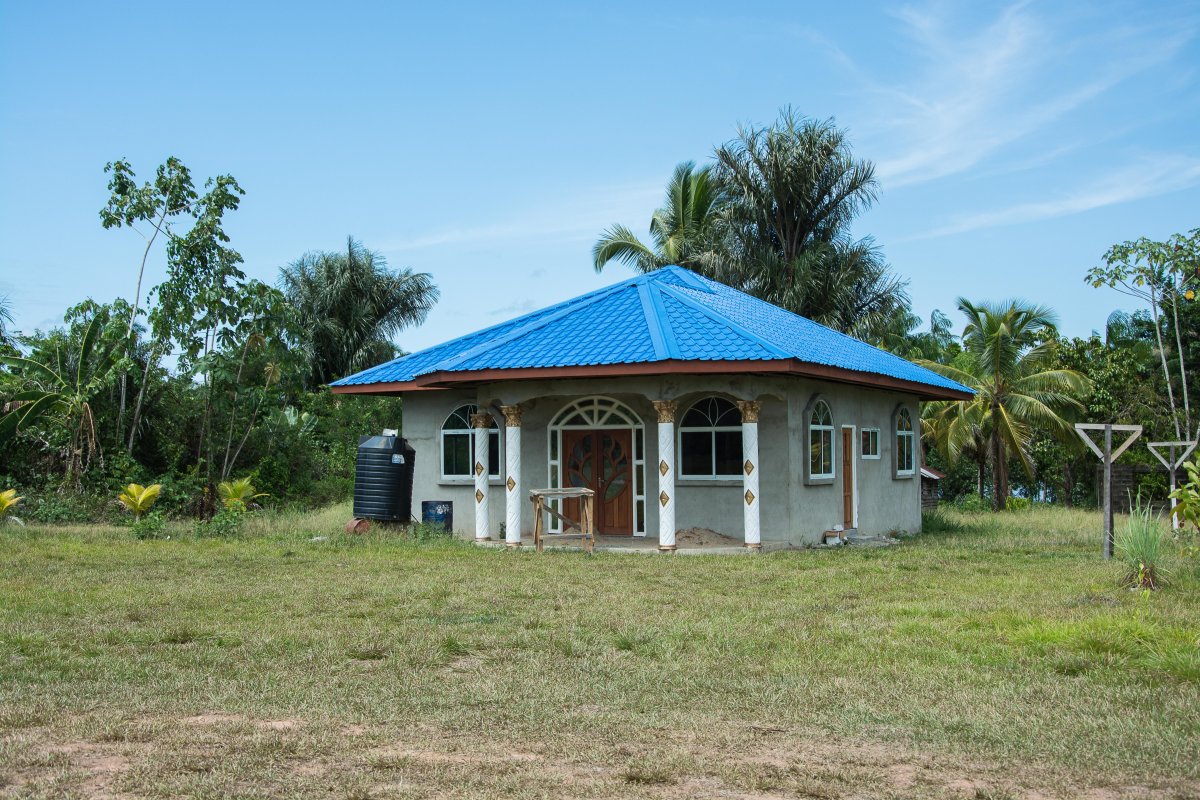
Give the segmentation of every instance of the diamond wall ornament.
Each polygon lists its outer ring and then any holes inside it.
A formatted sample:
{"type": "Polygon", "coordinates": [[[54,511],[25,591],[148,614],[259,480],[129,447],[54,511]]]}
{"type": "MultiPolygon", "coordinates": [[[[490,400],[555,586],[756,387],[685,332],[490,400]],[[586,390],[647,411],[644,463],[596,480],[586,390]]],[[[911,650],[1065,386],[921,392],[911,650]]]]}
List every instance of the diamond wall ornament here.
{"type": "Polygon", "coordinates": [[[750,475],[755,469],[754,465],[748,458],[744,464],[744,471],[746,475],[750,475]]]}
{"type": "Polygon", "coordinates": [[[510,492],[515,489],[516,483],[513,477],[509,476],[506,483],[507,487],[510,492]]]}
{"type": "Polygon", "coordinates": [[[659,469],[660,475],[664,476],[669,472],[670,468],[665,460],[660,460],[659,469]]]}
{"type": "Polygon", "coordinates": [[[664,491],[659,495],[660,504],[664,507],[670,502],[670,498],[668,494],[664,491]]]}
{"type": "Polygon", "coordinates": [[[745,500],[747,505],[751,505],[755,500],[755,496],[753,492],[748,489],[745,494],[745,500]]]}
{"type": "Polygon", "coordinates": [[[482,491],[477,489],[475,496],[478,503],[482,503],[483,499],[484,499],[484,495],[482,491]]]}
{"type": "Polygon", "coordinates": [[[475,475],[480,475],[483,473],[484,469],[483,465],[477,461],[474,468],[475,475]]]}

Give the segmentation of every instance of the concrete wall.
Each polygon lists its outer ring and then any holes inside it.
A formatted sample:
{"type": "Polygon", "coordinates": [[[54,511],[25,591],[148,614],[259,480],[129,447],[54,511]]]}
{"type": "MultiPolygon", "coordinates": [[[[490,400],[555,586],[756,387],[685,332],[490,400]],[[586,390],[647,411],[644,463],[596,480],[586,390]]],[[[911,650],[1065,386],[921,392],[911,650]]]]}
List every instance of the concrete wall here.
{"type": "MultiPolygon", "coordinates": [[[[522,404],[522,476],[524,490],[549,486],[549,425],[562,408],[579,398],[598,394],[624,403],[641,421],[645,430],[646,530],[651,539],[657,536],[657,420],[651,400],[677,399],[682,412],[692,401],[714,393],[732,399],[760,399],[760,498],[762,540],[811,543],[842,520],[840,430],[843,425],[854,425],[854,462],[857,468],[858,529],[866,534],[921,528],[920,486],[919,477],[894,478],[893,412],[900,403],[907,405],[916,425],[920,412],[915,396],[806,379],[741,376],[664,376],[598,380],[524,381],[482,385],[472,390],[421,391],[405,395],[403,434],[418,451],[414,488],[414,513],[422,500],[452,500],[456,532],[474,532],[474,481],[441,481],[438,433],[445,418],[459,405],[472,402],[491,411],[504,431],[499,405],[522,404]],[[829,403],[834,419],[835,481],[820,485],[805,484],[804,469],[808,456],[804,410],[818,392],[829,403]],[[865,426],[880,429],[880,459],[864,460],[858,454],[858,431],[865,426]]],[[[679,481],[676,490],[676,521],[679,528],[700,527],[713,529],[739,539],[743,536],[742,481],[679,481]]],[[[499,538],[505,517],[505,492],[502,479],[491,481],[490,508],[493,537],[499,538]]],[[[527,535],[532,532],[532,509],[527,500],[522,503],[522,530],[527,535]]]]}

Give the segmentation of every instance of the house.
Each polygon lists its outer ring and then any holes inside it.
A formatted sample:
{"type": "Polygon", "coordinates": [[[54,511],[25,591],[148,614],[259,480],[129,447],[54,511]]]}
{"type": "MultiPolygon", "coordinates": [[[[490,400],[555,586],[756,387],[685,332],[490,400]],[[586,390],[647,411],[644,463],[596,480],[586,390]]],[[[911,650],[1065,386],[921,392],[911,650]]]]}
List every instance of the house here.
{"type": "MultiPolygon", "coordinates": [[[[922,400],[971,398],[970,390],[929,370],[680,267],[665,267],[335,381],[333,392],[404,396],[403,434],[416,449],[414,500],[451,500],[458,530],[481,540],[501,537],[513,547],[533,530],[530,488],[589,487],[596,492],[595,524],[601,535],[645,537],[666,552],[676,548],[676,530],[698,527],[721,532],[759,550],[763,542],[798,545],[820,541],[825,531],[855,529],[866,535],[921,528],[919,404],[922,400]]],[[[560,513],[579,519],[568,500],[560,513]]]]}
{"type": "Polygon", "coordinates": [[[923,509],[928,510],[936,509],[940,499],[940,480],[946,476],[941,472],[923,464],[920,468],[921,490],[921,505],[923,509]]]}

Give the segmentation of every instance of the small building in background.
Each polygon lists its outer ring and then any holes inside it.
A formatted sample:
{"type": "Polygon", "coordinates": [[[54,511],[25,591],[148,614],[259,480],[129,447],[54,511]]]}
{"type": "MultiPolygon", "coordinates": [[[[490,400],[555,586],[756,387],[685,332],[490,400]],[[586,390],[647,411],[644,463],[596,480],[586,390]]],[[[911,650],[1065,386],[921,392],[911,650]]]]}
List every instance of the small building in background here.
{"type": "Polygon", "coordinates": [[[922,510],[935,509],[938,505],[940,497],[940,481],[946,475],[926,465],[922,465],[920,470],[921,486],[921,504],[922,510]]]}

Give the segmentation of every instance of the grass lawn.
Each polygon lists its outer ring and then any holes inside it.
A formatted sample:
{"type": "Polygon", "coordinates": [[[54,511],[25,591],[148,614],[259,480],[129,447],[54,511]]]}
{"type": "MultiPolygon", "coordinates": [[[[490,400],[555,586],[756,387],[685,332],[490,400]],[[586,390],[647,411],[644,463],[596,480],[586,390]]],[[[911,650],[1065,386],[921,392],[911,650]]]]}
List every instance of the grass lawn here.
{"type": "Polygon", "coordinates": [[[801,551],[746,557],[675,557],[508,552],[455,543],[417,544],[384,532],[352,537],[338,532],[350,512],[345,506],[306,516],[260,516],[239,540],[195,539],[182,527],[170,541],[139,541],[117,528],[0,528],[0,797],[804,797],[819,798],[1200,797],[1200,581],[1180,563],[1168,588],[1148,595],[1119,588],[1120,566],[1100,560],[1099,514],[1057,510],[974,516],[945,514],[922,535],[890,548],[801,551]]]}

